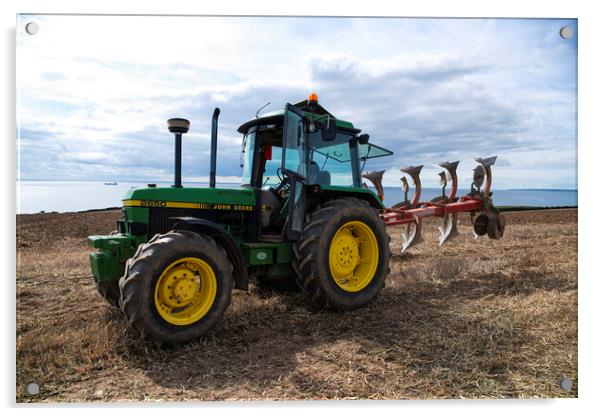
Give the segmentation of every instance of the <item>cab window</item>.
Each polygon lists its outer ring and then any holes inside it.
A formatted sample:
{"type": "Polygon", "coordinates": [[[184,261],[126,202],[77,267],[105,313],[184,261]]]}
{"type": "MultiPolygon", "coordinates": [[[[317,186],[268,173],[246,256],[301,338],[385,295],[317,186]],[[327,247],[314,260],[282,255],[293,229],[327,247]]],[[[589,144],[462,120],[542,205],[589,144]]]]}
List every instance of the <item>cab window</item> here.
{"type": "Polygon", "coordinates": [[[351,151],[349,143],[353,136],[342,133],[337,133],[336,140],[329,142],[325,142],[321,139],[321,135],[319,132],[310,135],[308,139],[310,147],[310,162],[308,172],[308,183],[313,183],[324,185],[353,186],[353,175],[351,151]]]}
{"type": "Polygon", "coordinates": [[[256,132],[254,129],[253,131],[246,134],[243,139],[243,147],[241,155],[242,178],[242,185],[250,185],[251,183],[253,162],[255,144],[256,132]]]}

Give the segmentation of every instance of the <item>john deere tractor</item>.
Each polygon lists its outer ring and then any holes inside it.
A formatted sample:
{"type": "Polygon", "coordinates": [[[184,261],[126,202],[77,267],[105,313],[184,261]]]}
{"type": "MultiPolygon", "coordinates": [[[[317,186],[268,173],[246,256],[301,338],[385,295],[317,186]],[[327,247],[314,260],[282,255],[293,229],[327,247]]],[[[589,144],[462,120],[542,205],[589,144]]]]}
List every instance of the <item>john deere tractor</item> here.
{"type": "MultiPolygon", "coordinates": [[[[242,183],[239,189],[216,188],[217,123],[220,109],[215,109],[212,121],[210,179],[207,188],[183,187],[181,179],[182,136],[191,124],[185,119],[169,119],[168,128],[175,136],[175,177],[173,186],[163,187],[150,186],[129,190],[123,199],[122,219],[118,221],[118,229],[110,235],[88,237],[88,244],[98,250],[89,256],[95,283],[105,300],[121,309],[129,325],[145,338],[167,344],[187,342],[205,334],[220,320],[230,303],[232,289],[248,290],[250,281],[268,288],[296,284],[315,308],[343,310],[360,307],[371,301],[383,286],[389,270],[389,241],[382,197],[362,184],[361,173],[367,159],[392,155],[391,151],[375,145],[351,123],[335,117],[320,105],[314,93],[308,99],[247,121],[237,129],[242,135],[242,183]]],[[[399,210],[396,224],[412,224],[415,238],[417,223],[399,210]]],[[[491,212],[480,212],[481,231],[491,227],[491,212]]],[[[469,207],[471,211],[482,211],[482,204],[469,207]]],[[[415,204],[404,209],[421,208],[415,204]]]]}

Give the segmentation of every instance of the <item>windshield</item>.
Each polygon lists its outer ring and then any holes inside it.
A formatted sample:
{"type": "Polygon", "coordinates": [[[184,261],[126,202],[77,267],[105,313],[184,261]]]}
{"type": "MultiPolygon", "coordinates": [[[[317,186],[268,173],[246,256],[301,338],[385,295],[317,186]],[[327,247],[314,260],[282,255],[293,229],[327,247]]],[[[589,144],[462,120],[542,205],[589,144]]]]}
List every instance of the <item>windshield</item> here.
{"type": "Polygon", "coordinates": [[[353,186],[353,181],[349,143],[342,143],[314,150],[312,158],[313,170],[310,166],[310,171],[314,170],[318,173],[315,181],[321,184],[326,185],[353,186]]]}
{"type": "Polygon", "coordinates": [[[391,151],[375,145],[373,144],[359,144],[359,159],[363,161],[369,159],[375,158],[392,155],[394,153],[391,151]]]}
{"type": "Polygon", "coordinates": [[[256,130],[244,135],[243,143],[243,147],[241,155],[242,178],[242,185],[248,185],[251,183],[251,179],[253,163],[253,157],[255,145],[256,130]]]}
{"type": "Polygon", "coordinates": [[[308,183],[317,183],[323,185],[354,186],[353,178],[352,157],[349,142],[352,138],[352,136],[339,132],[335,140],[331,142],[326,142],[321,139],[321,134],[316,133],[309,136],[311,160],[308,175],[308,183]]]}

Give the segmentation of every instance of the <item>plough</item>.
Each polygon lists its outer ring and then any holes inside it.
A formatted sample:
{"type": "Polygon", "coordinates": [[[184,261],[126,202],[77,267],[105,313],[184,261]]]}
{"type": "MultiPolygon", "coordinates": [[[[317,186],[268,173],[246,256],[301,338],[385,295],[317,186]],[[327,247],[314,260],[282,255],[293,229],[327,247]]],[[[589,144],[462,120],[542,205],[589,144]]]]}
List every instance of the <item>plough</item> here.
{"type": "MultiPolygon", "coordinates": [[[[503,237],[505,226],[504,218],[493,204],[490,191],[492,180],[491,166],[495,163],[497,156],[487,158],[476,158],[477,165],[473,172],[473,179],[470,192],[463,196],[457,197],[458,186],[457,169],[459,161],[440,163],[436,165],[444,169],[439,173],[441,189],[441,195],[427,202],[420,202],[422,187],[420,177],[423,165],[400,168],[401,172],[406,175],[401,177],[401,186],[404,200],[392,206],[381,211],[380,215],[386,226],[403,226],[402,237],[402,253],[406,251],[412,246],[422,242],[422,218],[435,216],[441,218],[438,241],[441,245],[458,235],[457,225],[458,221],[457,217],[459,212],[470,212],[473,231],[475,238],[486,235],[494,240],[503,237]],[[414,189],[412,199],[408,198],[410,186],[406,176],[411,179],[414,189]],[[447,187],[451,181],[451,186],[448,194],[447,187]]],[[[372,183],[380,198],[384,200],[384,191],[382,180],[385,170],[367,172],[361,175],[372,183]]]]}

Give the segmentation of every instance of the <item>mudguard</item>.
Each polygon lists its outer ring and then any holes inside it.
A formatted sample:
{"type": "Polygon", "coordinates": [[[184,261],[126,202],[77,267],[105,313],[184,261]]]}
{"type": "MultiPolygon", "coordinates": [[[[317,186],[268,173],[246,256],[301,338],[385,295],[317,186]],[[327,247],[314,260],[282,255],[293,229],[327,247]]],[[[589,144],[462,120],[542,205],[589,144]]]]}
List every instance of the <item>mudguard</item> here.
{"type": "Polygon", "coordinates": [[[190,229],[196,232],[205,234],[213,239],[225,249],[233,266],[233,275],[235,282],[235,289],[249,291],[249,279],[246,264],[241,250],[237,243],[232,238],[223,227],[216,223],[205,219],[201,219],[193,217],[173,217],[169,219],[176,220],[174,229],[190,229]]]}

